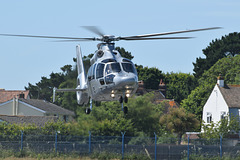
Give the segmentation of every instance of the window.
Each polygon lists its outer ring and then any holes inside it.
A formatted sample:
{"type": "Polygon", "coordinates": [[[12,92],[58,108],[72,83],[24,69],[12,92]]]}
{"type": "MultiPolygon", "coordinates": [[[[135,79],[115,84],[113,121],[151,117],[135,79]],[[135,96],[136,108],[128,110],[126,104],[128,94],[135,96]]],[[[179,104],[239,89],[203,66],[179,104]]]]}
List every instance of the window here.
{"type": "Polygon", "coordinates": [[[135,70],[132,64],[130,63],[122,63],[123,70],[126,72],[130,72],[135,73],[135,70]]]}
{"type": "Polygon", "coordinates": [[[104,64],[99,63],[97,66],[96,71],[96,78],[99,79],[97,78],[102,78],[103,76],[104,64]]]}
{"type": "Polygon", "coordinates": [[[211,123],[212,121],[212,114],[209,112],[207,112],[207,123],[211,123]]]}
{"type": "Polygon", "coordinates": [[[68,121],[68,117],[69,116],[65,115],[63,117],[64,122],[67,122],[68,121]]]}
{"type": "Polygon", "coordinates": [[[120,72],[121,71],[120,64],[118,63],[109,63],[111,64],[107,64],[105,71],[105,73],[106,75],[112,73],[116,72],[120,72]]]}
{"type": "Polygon", "coordinates": [[[92,77],[93,75],[92,79],[96,78],[95,77],[95,72],[96,64],[94,64],[92,72],[92,77]]]}
{"type": "Polygon", "coordinates": [[[221,113],[221,117],[219,118],[223,119],[227,117],[225,116],[227,116],[225,111],[222,111],[221,113]]]}

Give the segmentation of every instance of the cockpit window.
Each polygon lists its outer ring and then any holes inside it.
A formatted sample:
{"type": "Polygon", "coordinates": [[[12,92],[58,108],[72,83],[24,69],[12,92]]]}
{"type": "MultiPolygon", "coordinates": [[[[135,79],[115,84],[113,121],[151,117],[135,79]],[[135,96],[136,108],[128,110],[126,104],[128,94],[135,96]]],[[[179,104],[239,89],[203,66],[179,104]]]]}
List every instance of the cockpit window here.
{"type": "Polygon", "coordinates": [[[135,68],[134,68],[132,63],[122,63],[123,70],[126,72],[130,72],[135,73],[135,68]]]}
{"type": "Polygon", "coordinates": [[[121,71],[120,64],[118,63],[111,63],[106,65],[105,73],[106,75],[112,73],[120,72],[121,71]]]}
{"type": "Polygon", "coordinates": [[[98,78],[102,78],[103,76],[104,64],[100,63],[97,65],[96,72],[96,76],[97,80],[98,78]]]}
{"type": "Polygon", "coordinates": [[[101,62],[103,63],[114,62],[118,62],[114,59],[106,59],[101,62]]]}

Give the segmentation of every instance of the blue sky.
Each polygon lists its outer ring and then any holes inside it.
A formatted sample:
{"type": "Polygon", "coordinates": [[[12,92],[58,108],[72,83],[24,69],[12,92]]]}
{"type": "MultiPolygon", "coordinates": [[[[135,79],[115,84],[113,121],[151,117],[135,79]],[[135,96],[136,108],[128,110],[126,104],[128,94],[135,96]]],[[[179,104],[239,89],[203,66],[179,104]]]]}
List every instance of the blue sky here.
{"type": "MultiPolygon", "coordinates": [[[[133,62],[145,66],[158,68],[164,72],[174,72],[193,73],[193,67],[192,62],[195,62],[197,57],[204,57],[202,50],[206,48],[212,40],[221,38],[223,36],[233,32],[239,32],[240,20],[240,2],[233,0],[224,1],[220,0],[213,0],[209,1],[205,0],[171,0],[167,1],[155,0],[142,1],[136,0],[123,0],[119,1],[101,0],[102,1],[92,0],[85,1],[77,0],[45,0],[37,1],[23,0],[19,1],[10,0],[6,1],[0,1],[0,33],[23,34],[59,36],[86,37],[92,37],[97,36],[79,26],[98,26],[107,34],[119,36],[126,36],[142,34],[163,32],[212,27],[223,27],[223,29],[185,34],[180,34],[177,36],[188,36],[197,38],[185,40],[168,40],[146,41],[122,41],[116,42],[116,46],[124,47],[126,50],[131,52],[134,57],[133,62]]],[[[30,83],[34,84],[40,81],[42,76],[48,77],[51,72],[60,72],[60,67],[69,64],[74,64],[72,60],[75,55],[75,45],[80,44],[84,55],[88,55],[96,50],[97,42],[54,42],[51,40],[45,39],[10,37],[0,37],[0,88],[4,88],[10,90],[21,90],[30,83]]]]}

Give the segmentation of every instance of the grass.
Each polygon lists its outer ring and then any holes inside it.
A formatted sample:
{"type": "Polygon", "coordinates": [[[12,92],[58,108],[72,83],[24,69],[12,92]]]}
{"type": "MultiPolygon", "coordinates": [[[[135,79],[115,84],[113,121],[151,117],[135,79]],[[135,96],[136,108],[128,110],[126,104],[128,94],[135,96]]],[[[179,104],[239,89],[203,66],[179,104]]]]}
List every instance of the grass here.
{"type": "MultiPolygon", "coordinates": [[[[55,160],[95,160],[118,160],[122,159],[122,155],[121,154],[105,152],[97,153],[92,153],[91,155],[85,154],[79,155],[79,153],[60,154],[61,153],[37,153],[29,151],[22,151],[18,152],[11,150],[5,150],[1,149],[0,152],[0,160],[2,159],[11,160],[43,160],[41,159],[48,160],[48,159],[55,160]]],[[[145,160],[149,160],[149,157],[145,156],[147,155],[137,154],[126,154],[124,157],[124,159],[133,160],[139,160],[137,159],[145,160]]]]}

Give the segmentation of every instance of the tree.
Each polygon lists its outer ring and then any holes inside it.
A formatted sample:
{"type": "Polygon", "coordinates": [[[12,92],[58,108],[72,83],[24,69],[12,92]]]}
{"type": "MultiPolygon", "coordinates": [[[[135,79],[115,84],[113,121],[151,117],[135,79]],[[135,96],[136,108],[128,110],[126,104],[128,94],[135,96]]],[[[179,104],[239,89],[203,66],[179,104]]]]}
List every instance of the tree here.
{"type": "Polygon", "coordinates": [[[203,54],[207,57],[205,58],[200,58],[202,57],[197,58],[195,63],[193,63],[194,67],[193,71],[195,72],[194,75],[194,76],[198,78],[201,77],[202,74],[213,66],[219,59],[229,56],[233,57],[236,55],[240,54],[240,33],[234,32],[235,33],[231,33],[228,35],[222,36],[222,38],[220,39],[213,40],[206,49],[203,49],[203,54]]]}
{"type": "Polygon", "coordinates": [[[220,60],[216,63],[207,71],[202,75],[202,77],[198,79],[198,82],[199,86],[194,89],[188,97],[188,98],[183,100],[181,104],[181,106],[187,110],[187,111],[197,115],[198,119],[200,120],[202,116],[202,109],[208,98],[217,81],[217,78],[221,73],[224,77],[225,83],[228,84],[234,84],[238,83],[238,76],[240,73],[240,55],[238,55],[234,57],[227,57],[220,60]]]}
{"type": "Polygon", "coordinates": [[[191,113],[187,113],[185,109],[183,108],[170,108],[168,113],[162,116],[161,115],[160,121],[159,121],[161,125],[165,125],[167,130],[169,131],[177,134],[179,139],[178,143],[180,144],[181,142],[182,135],[186,132],[193,131],[197,129],[199,129],[200,124],[195,115],[191,113]]]}
{"type": "Polygon", "coordinates": [[[195,77],[193,75],[184,73],[172,73],[174,72],[170,73],[164,74],[164,81],[166,84],[167,89],[166,94],[166,98],[170,99],[174,99],[176,102],[180,103],[182,100],[187,98],[187,97],[191,92],[197,85],[197,81],[195,77]]]}
{"type": "Polygon", "coordinates": [[[128,105],[127,105],[129,109],[128,114],[124,115],[124,114],[121,110],[121,104],[117,101],[106,102],[102,102],[100,106],[94,107],[90,115],[85,115],[84,110],[80,109],[77,114],[78,114],[78,122],[86,131],[91,130],[94,135],[102,135],[117,136],[121,134],[121,132],[126,131],[126,136],[137,136],[141,133],[149,137],[153,136],[154,132],[158,133],[160,135],[162,131],[162,128],[158,122],[161,115],[163,109],[161,105],[152,103],[153,98],[154,100],[154,93],[150,93],[143,96],[139,96],[134,98],[129,98],[128,105]]]}
{"type": "Polygon", "coordinates": [[[128,105],[129,111],[127,115],[126,114],[126,119],[130,119],[133,123],[137,131],[137,133],[142,132],[143,132],[148,136],[153,136],[153,134],[154,132],[160,135],[162,130],[162,127],[158,124],[159,119],[163,112],[163,108],[164,109],[161,104],[155,104],[153,103],[154,97],[154,93],[151,92],[142,96],[140,96],[133,98],[129,99],[128,105]]]}
{"type": "Polygon", "coordinates": [[[57,87],[65,80],[64,75],[63,73],[51,73],[50,76],[50,78],[45,77],[41,77],[41,81],[37,83],[35,84],[37,85],[31,85],[33,84],[29,83],[27,88],[26,86],[25,89],[30,91],[30,94],[31,98],[38,99],[43,99],[49,101],[51,101],[52,92],[54,87],[57,87]]]}
{"type": "Polygon", "coordinates": [[[144,67],[141,65],[136,65],[137,73],[138,71],[138,76],[139,80],[145,81],[144,82],[144,84],[145,88],[150,89],[158,89],[159,85],[160,79],[164,79],[163,78],[162,70],[161,72],[158,68],[154,67],[150,68],[146,67],[144,67]]]}
{"type": "Polygon", "coordinates": [[[115,47],[115,51],[116,49],[121,55],[121,56],[131,60],[135,57],[130,54],[132,53],[125,50],[125,49],[121,47],[122,48],[119,47],[115,47]]]}

